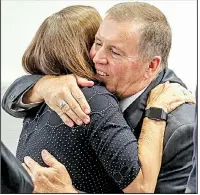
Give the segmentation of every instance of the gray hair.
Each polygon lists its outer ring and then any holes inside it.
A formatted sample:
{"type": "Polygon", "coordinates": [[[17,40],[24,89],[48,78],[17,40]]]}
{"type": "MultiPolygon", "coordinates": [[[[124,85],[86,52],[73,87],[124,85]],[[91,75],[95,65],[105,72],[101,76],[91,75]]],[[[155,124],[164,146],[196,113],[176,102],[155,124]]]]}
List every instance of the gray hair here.
{"type": "Polygon", "coordinates": [[[167,20],[164,14],[157,8],[147,3],[135,2],[125,2],[121,3],[115,5],[107,11],[106,17],[113,19],[118,22],[135,22],[136,25],[139,25],[140,36],[140,40],[138,42],[137,46],[138,52],[140,56],[140,60],[145,61],[149,59],[154,56],[161,56],[161,62],[162,68],[166,67],[169,54],[171,47],[171,42],[172,36],[171,29],[167,20]]]}

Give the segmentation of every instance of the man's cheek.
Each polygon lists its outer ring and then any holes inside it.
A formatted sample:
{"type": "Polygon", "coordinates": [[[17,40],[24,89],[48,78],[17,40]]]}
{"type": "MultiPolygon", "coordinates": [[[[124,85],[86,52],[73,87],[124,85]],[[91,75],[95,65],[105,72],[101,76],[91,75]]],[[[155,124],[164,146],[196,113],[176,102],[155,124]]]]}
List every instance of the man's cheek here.
{"type": "Polygon", "coordinates": [[[92,47],[91,48],[90,53],[90,57],[93,61],[93,59],[96,54],[94,43],[92,47]]]}

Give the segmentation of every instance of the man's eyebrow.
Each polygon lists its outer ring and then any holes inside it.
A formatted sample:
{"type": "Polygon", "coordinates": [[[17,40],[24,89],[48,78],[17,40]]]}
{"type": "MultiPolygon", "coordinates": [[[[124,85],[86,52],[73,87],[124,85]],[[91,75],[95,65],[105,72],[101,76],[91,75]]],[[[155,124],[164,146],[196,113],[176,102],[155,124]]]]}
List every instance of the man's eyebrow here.
{"type": "MultiPolygon", "coordinates": [[[[110,44],[109,46],[116,49],[117,50],[123,54],[125,54],[125,52],[120,48],[114,45],[110,44]]],[[[95,40],[102,41],[101,38],[102,40],[101,36],[97,35],[95,35],[95,40]]]]}

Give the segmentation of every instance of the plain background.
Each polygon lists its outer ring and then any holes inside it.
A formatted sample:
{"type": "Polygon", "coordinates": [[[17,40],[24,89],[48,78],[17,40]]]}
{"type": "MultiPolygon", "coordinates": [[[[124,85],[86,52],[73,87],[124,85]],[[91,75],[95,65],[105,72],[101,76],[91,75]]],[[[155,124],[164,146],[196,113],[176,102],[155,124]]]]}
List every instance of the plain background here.
{"type": "MultiPolygon", "coordinates": [[[[95,7],[103,17],[106,11],[115,4],[125,1],[49,1],[41,1],[37,0],[33,1],[28,0],[26,1],[14,0],[16,1],[3,0],[1,3],[1,66],[1,82],[2,80],[1,89],[1,97],[8,86],[17,78],[27,73],[25,73],[21,65],[21,59],[24,52],[27,47],[28,46],[37,30],[46,17],[68,6],[77,4],[88,5],[95,7]]],[[[166,1],[162,0],[163,1],[143,1],[156,6],[165,14],[172,29],[172,47],[169,58],[169,68],[174,70],[178,77],[182,79],[192,93],[195,94],[197,79],[197,4],[195,0],[181,1],[174,1],[170,0],[166,1]]],[[[1,130],[2,140],[15,155],[17,144],[21,130],[22,120],[11,117],[2,110],[1,111],[1,130]]]]}

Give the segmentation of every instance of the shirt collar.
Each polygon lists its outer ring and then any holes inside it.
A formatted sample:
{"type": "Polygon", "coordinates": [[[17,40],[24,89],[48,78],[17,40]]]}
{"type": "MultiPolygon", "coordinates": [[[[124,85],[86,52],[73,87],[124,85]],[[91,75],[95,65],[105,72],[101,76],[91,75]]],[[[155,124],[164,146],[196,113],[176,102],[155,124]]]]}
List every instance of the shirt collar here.
{"type": "Polygon", "coordinates": [[[133,102],[144,92],[147,87],[142,90],[131,96],[124,99],[119,102],[120,108],[123,113],[129,105],[133,102]]]}

